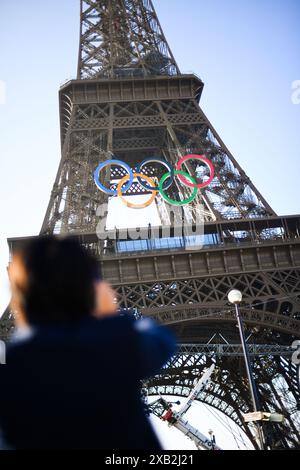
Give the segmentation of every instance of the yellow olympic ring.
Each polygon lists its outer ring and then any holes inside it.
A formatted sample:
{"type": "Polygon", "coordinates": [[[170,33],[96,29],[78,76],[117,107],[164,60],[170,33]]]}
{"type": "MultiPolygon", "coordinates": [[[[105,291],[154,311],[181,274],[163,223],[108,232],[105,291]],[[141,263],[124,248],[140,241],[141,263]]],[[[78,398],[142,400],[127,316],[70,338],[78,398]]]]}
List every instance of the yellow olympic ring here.
{"type": "MultiPolygon", "coordinates": [[[[154,191],[151,197],[146,203],[140,204],[133,204],[125,200],[125,199],[122,195],[122,187],[125,182],[129,179],[130,175],[127,175],[122,178],[118,184],[117,189],[117,193],[119,197],[120,197],[122,201],[127,207],[137,209],[142,209],[147,207],[151,205],[155,198],[158,192],[159,191],[154,191]]],[[[138,178],[137,177],[141,178],[145,180],[154,188],[156,187],[154,181],[149,177],[140,173],[134,173],[134,178],[138,178]]]]}

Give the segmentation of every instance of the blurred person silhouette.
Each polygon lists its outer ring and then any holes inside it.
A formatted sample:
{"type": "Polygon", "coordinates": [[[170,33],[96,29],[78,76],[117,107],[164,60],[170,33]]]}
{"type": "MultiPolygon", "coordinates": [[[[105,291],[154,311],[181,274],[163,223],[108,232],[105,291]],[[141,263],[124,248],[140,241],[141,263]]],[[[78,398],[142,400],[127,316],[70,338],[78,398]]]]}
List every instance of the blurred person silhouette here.
{"type": "Polygon", "coordinates": [[[170,332],[149,319],[135,320],[133,316],[127,314],[119,315],[113,289],[101,279],[100,263],[76,241],[70,238],[41,237],[28,241],[26,246],[15,253],[9,268],[9,276],[12,290],[11,309],[15,313],[17,332],[7,351],[6,365],[0,367],[0,427],[7,445],[15,449],[160,449],[160,445],[145,414],[140,396],[141,380],[156,374],[175,351],[175,339],[170,332]]]}

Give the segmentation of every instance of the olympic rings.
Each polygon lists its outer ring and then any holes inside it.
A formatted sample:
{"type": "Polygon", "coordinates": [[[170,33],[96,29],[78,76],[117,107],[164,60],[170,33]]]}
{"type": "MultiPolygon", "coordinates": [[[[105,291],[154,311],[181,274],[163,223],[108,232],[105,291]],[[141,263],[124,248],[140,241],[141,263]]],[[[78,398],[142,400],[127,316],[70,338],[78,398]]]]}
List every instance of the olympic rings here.
{"type": "Polygon", "coordinates": [[[206,157],[193,154],[181,158],[177,165],[176,170],[181,170],[181,168],[182,164],[191,159],[197,159],[202,161],[209,167],[210,171],[210,178],[206,182],[199,184],[192,184],[185,180],[185,178],[181,175],[179,175],[179,180],[187,186],[193,188],[198,188],[200,189],[205,187],[209,185],[213,179],[214,177],[214,168],[212,164],[206,157]]]}
{"type": "Polygon", "coordinates": [[[159,192],[162,198],[169,204],[182,206],[190,203],[196,198],[198,190],[206,187],[211,183],[214,178],[215,174],[214,168],[211,162],[205,156],[190,154],[180,159],[174,171],[169,162],[162,158],[158,157],[151,157],[144,159],[137,169],[135,174],[126,162],[116,159],[108,160],[99,164],[94,173],[94,181],[99,190],[110,196],[119,196],[127,207],[139,209],[150,206],[159,192]],[[116,165],[123,168],[128,174],[123,177],[119,182],[116,190],[112,190],[105,187],[100,180],[100,173],[106,166],[116,165]],[[209,168],[210,174],[209,179],[205,182],[198,184],[194,177],[188,173],[181,170],[182,165],[192,159],[200,160],[209,168]],[[123,194],[129,190],[133,183],[136,177],[139,184],[148,191],[153,192],[152,196],[146,203],[140,204],[133,204],[129,202],[124,198],[123,194]],[[181,183],[193,189],[191,196],[185,200],[181,201],[177,201],[170,198],[165,192],[170,188],[174,181],[174,176],[178,176],[181,183]],[[160,163],[169,171],[161,177],[157,187],[150,177],[142,173],[143,167],[149,163],[160,163]],[[170,178],[170,182],[166,181],[170,178]]]}
{"type": "MultiPolygon", "coordinates": [[[[167,202],[172,205],[185,205],[190,203],[196,198],[198,191],[197,187],[195,186],[192,194],[188,199],[181,201],[176,201],[168,197],[165,193],[163,188],[163,184],[168,177],[169,177],[170,173],[166,173],[161,179],[159,183],[159,187],[160,193],[163,199],[167,202]]],[[[175,171],[174,174],[177,175],[181,175],[186,177],[190,179],[194,185],[196,185],[196,181],[192,176],[185,172],[179,171],[175,171]]]]}
{"type": "Polygon", "coordinates": [[[153,191],[153,193],[151,197],[146,203],[140,204],[133,204],[125,200],[121,193],[123,184],[128,180],[130,176],[128,175],[122,178],[118,184],[117,191],[118,196],[119,196],[125,205],[130,208],[140,209],[145,208],[151,205],[157,195],[158,191],[154,191],[155,189],[155,185],[151,178],[147,176],[140,173],[135,173],[133,174],[134,178],[142,179],[143,178],[151,184],[151,191],[153,191]]]}
{"type": "MultiPolygon", "coordinates": [[[[142,170],[144,166],[148,163],[160,163],[167,168],[171,175],[171,179],[170,184],[167,184],[164,188],[165,190],[169,189],[172,185],[174,180],[174,171],[170,164],[165,160],[158,157],[149,157],[151,158],[147,158],[138,166],[137,171],[137,173],[142,173],[142,170]]],[[[149,187],[147,184],[143,183],[142,179],[138,176],[138,181],[141,186],[148,191],[159,190],[159,186],[154,187],[149,187]]]]}

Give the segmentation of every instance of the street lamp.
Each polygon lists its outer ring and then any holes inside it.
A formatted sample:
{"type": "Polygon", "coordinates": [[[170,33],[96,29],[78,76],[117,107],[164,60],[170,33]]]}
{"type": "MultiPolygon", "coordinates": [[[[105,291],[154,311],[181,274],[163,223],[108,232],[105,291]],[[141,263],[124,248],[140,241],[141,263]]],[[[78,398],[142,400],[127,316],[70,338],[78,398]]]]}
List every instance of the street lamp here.
{"type": "MultiPolygon", "coordinates": [[[[229,302],[235,306],[235,312],[238,325],[241,342],[245,361],[246,368],[250,389],[254,410],[254,412],[259,412],[261,407],[260,406],[260,402],[256,386],[254,379],[253,374],[250,357],[246,341],[245,336],[242,318],[240,314],[239,304],[242,302],[242,293],[238,290],[234,289],[229,292],[228,297],[229,302]]],[[[258,423],[258,432],[261,448],[262,450],[264,447],[264,438],[262,428],[258,423]]]]}
{"type": "Polygon", "coordinates": [[[228,297],[229,302],[236,305],[241,303],[242,301],[242,293],[238,290],[234,289],[229,292],[228,297]]]}

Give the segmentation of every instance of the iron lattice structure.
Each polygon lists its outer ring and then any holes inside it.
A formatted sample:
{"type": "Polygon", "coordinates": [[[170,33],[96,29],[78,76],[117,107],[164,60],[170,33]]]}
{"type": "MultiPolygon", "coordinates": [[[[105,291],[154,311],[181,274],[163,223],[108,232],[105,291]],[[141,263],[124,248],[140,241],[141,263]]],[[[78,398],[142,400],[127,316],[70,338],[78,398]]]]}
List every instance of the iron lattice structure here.
{"type": "MultiPolygon", "coordinates": [[[[181,74],[164,35],[151,0],[81,0],[80,42],[77,79],[68,82],[60,88],[60,121],[62,157],[40,234],[73,235],[98,256],[105,276],[116,288],[123,308],[133,308],[170,326],[177,334],[182,347],[159,375],[148,382],[149,393],[186,396],[204,369],[212,360],[216,361],[218,371],[213,382],[198,398],[231,417],[257,446],[251,426],[245,424],[241,414],[252,409],[233,311],[227,303],[227,293],[231,288],[243,290],[245,301],[242,311],[264,411],[282,412],[286,418],[285,424],[267,427],[272,448],[299,448],[299,390],[297,386],[296,366],[292,364],[290,346],[293,340],[300,337],[300,217],[278,217],[247,176],[223,142],[199,106],[204,83],[194,75],[181,74]],[[107,197],[95,187],[93,173],[98,164],[114,155],[134,168],[145,158],[153,155],[163,157],[175,166],[179,157],[191,153],[206,155],[214,165],[215,176],[212,182],[184,213],[192,227],[200,212],[204,222],[204,248],[192,251],[186,236],[176,236],[165,205],[159,196],[156,201],[161,227],[157,229],[161,236],[150,240],[127,242],[117,231],[112,242],[100,241],[96,235],[100,205],[107,202],[107,197]],[[171,228],[168,236],[159,232],[162,227],[171,228]]],[[[102,180],[113,188],[125,173],[121,167],[109,167],[102,180]]],[[[0,326],[1,337],[6,337],[14,326],[12,314],[8,309],[2,318],[0,326]]],[[[173,198],[184,198],[188,189],[177,184],[168,191],[173,198]]],[[[162,168],[154,164],[146,167],[145,174],[157,179],[162,173],[162,168]]],[[[187,169],[192,174],[206,176],[206,169],[191,163],[187,169]]],[[[138,195],[148,193],[135,182],[125,195],[138,195]]],[[[12,238],[9,242],[11,252],[24,240],[12,238]]]]}

